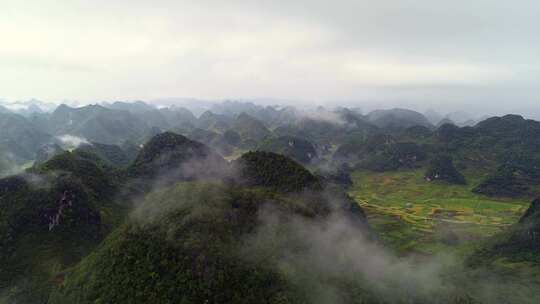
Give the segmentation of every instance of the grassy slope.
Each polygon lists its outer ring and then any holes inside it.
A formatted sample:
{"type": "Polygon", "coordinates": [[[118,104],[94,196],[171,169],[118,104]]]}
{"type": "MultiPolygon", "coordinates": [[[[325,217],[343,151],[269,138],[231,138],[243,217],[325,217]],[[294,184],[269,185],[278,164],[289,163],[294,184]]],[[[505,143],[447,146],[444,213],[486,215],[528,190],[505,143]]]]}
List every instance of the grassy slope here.
{"type": "Polygon", "coordinates": [[[354,183],[350,193],[364,209],[368,215],[371,224],[381,235],[382,239],[402,253],[413,251],[427,254],[450,249],[465,250],[477,240],[492,235],[511,224],[515,223],[528,206],[530,199],[497,199],[475,194],[470,191],[482,180],[483,176],[480,172],[465,172],[468,181],[468,185],[452,185],[441,182],[427,182],[424,178],[424,168],[412,171],[402,171],[378,173],[366,172],[356,172],[352,175],[354,183]]]}
{"type": "Polygon", "coordinates": [[[286,197],[262,188],[252,189],[229,189],[218,183],[180,182],[171,187],[155,191],[147,196],[144,203],[132,213],[131,219],[109,236],[100,247],[86,258],[69,273],[61,287],[51,298],[52,303],[306,303],[295,299],[296,295],[282,277],[266,259],[280,252],[264,251],[264,257],[244,256],[244,235],[254,229],[257,224],[257,209],[259,204],[270,202],[276,207],[303,215],[316,216],[313,201],[302,202],[294,197],[286,197]]]}

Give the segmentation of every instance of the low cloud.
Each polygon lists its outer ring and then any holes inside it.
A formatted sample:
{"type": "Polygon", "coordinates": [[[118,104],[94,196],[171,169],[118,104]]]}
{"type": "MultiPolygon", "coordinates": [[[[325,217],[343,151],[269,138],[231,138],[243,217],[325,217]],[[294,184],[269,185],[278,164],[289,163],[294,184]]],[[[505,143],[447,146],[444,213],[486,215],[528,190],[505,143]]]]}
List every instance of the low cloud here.
{"type": "Polygon", "coordinates": [[[82,144],[90,144],[90,143],[87,139],[73,135],[66,134],[66,135],[57,136],[56,138],[62,142],[62,144],[66,145],[71,148],[76,148],[80,146],[82,144]]]}
{"type": "Polygon", "coordinates": [[[24,166],[17,163],[16,156],[12,153],[8,152],[6,153],[1,153],[0,156],[0,177],[3,177],[20,173],[24,170],[24,166]]]}
{"type": "Polygon", "coordinates": [[[492,270],[467,268],[462,262],[463,258],[449,254],[440,254],[433,256],[418,256],[398,257],[382,245],[372,239],[362,226],[355,225],[354,220],[335,210],[327,219],[316,221],[302,217],[286,215],[274,208],[269,207],[262,210],[259,215],[261,224],[256,232],[246,237],[242,257],[259,261],[272,266],[292,284],[309,297],[309,303],[322,304],[361,303],[534,303],[539,300],[532,285],[525,284],[506,279],[492,270]]]}
{"type": "Polygon", "coordinates": [[[317,109],[319,110],[309,111],[304,111],[300,113],[301,117],[313,120],[322,121],[331,123],[339,125],[345,125],[347,122],[342,118],[341,114],[334,111],[330,111],[325,109],[317,109]]]}

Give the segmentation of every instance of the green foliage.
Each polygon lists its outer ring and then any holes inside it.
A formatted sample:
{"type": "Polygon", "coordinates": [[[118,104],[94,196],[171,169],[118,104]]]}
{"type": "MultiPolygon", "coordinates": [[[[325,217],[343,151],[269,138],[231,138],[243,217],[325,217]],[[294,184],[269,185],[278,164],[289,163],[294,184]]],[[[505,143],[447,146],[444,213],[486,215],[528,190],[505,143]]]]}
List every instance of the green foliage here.
{"type": "Polygon", "coordinates": [[[508,115],[501,117],[493,117],[481,122],[474,127],[465,127],[461,128],[448,124],[441,126],[435,133],[433,140],[433,144],[437,146],[437,150],[442,150],[446,153],[452,153],[455,159],[458,157],[462,159],[473,158],[484,160],[495,161],[501,164],[505,162],[510,158],[516,155],[521,155],[534,156],[540,147],[540,123],[530,120],[523,119],[523,117],[515,115],[508,115]]]}
{"type": "Polygon", "coordinates": [[[516,199],[487,197],[470,191],[483,180],[483,175],[475,170],[465,171],[469,184],[434,183],[425,180],[425,173],[423,169],[418,169],[413,171],[401,171],[377,173],[365,171],[355,171],[352,175],[354,183],[349,192],[367,213],[370,225],[376,230],[383,239],[400,253],[415,252],[420,251],[422,254],[459,249],[459,246],[451,245],[452,237],[449,233],[457,235],[459,244],[466,244],[470,241],[476,243],[480,239],[492,236],[517,221],[526,208],[527,201],[516,199]]]}
{"type": "Polygon", "coordinates": [[[4,157],[9,156],[10,167],[14,167],[13,161],[14,163],[19,165],[23,163],[34,159],[36,151],[43,145],[52,142],[52,137],[43,130],[36,127],[27,119],[21,115],[10,113],[0,113],[0,156],[4,157]]]}
{"type": "MultiPolygon", "coordinates": [[[[302,240],[291,238],[287,226],[279,225],[278,239],[263,240],[266,251],[245,251],[245,240],[261,230],[262,215],[268,209],[279,210],[279,220],[292,218],[315,222],[326,218],[337,205],[361,223],[365,223],[364,207],[384,243],[391,243],[400,253],[417,252],[427,254],[449,250],[467,250],[483,238],[505,228],[505,233],[495,236],[470,259],[471,264],[493,263],[500,258],[538,263],[540,203],[534,202],[519,223],[506,230],[507,225],[516,221],[524,206],[522,201],[500,196],[525,197],[540,193],[539,124],[516,116],[489,119],[475,127],[460,128],[446,124],[432,133],[428,127],[413,126],[405,130],[393,130],[392,119],[373,120],[385,125],[384,131],[363,122],[361,115],[343,111],[344,126],[320,120],[305,119],[277,129],[274,133],[298,136],[273,138],[262,122],[243,114],[236,122],[224,116],[207,114],[199,123],[206,129],[192,133],[227,151],[234,146],[249,146],[284,154],[248,152],[233,163],[241,178],[223,183],[188,182],[152,192],[121,226],[125,210],[112,203],[120,187],[136,187],[143,194],[158,177],[166,177],[169,181],[192,180],[202,176],[222,177],[230,173],[228,164],[205,145],[169,132],[157,135],[149,141],[135,158],[139,146],[130,144],[130,154],[135,159],[123,174],[111,169],[112,165],[127,165],[125,152],[113,146],[99,145],[61,154],[31,170],[35,175],[23,175],[0,180],[0,292],[0,301],[26,303],[253,303],[310,303],[314,294],[325,295],[328,287],[338,290],[344,303],[478,303],[469,293],[466,280],[462,281],[463,290],[443,289],[432,298],[397,284],[395,294],[382,296],[376,286],[355,275],[329,276],[307,268],[290,269],[276,262],[281,254],[304,250],[302,240]],[[395,171],[383,173],[362,171],[354,174],[351,192],[360,204],[356,204],[335,184],[352,185],[348,170],[331,172],[319,178],[291,159],[307,163],[314,148],[308,140],[324,145],[330,150],[340,143],[334,160],[374,171],[395,171]],[[429,155],[433,159],[426,173],[417,169],[429,155]],[[194,175],[174,175],[187,164],[194,175]],[[60,222],[51,229],[51,218],[61,210],[60,222]],[[429,183],[426,179],[444,180],[450,183],[429,183]],[[467,175],[468,184],[456,167],[467,175]],[[279,247],[284,237],[288,247],[279,247]],[[377,133],[390,131],[392,136],[377,133]]],[[[77,115],[91,118],[90,136],[104,136],[109,140],[125,139],[127,131],[113,132],[116,123],[111,114],[98,107],[89,107],[77,115]]],[[[135,137],[157,131],[145,127],[132,132],[135,137]]],[[[121,127],[129,126],[121,115],[121,127]]]]}
{"type": "Polygon", "coordinates": [[[308,164],[317,157],[317,153],[313,145],[308,141],[300,138],[289,136],[280,136],[282,137],[272,138],[264,141],[259,145],[257,149],[261,151],[265,151],[272,152],[284,155],[304,164],[308,164]]]}
{"type": "Polygon", "coordinates": [[[468,127],[460,128],[453,124],[442,124],[437,130],[435,134],[436,139],[444,143],[449,143],[456,144],[465,140],[470,137],[475,136],[475,129],[468,127]]]}
{"type": "Polygon", "coordinates": [[[426,180],[431,181],[443,181],[456,184],[466,184],[465,177],[454,167],[452,159],[449,156],[439,155],[431,160],[428,168],[425,175],[426,180]]]}
{"type": "MultiPolygon", "coordinates": [[[[353,173],[354,185],[349,192],[366,212],[370,225],[385,245],[403,256],[421,256],[422,261],[430,257],[449,254],[457,260],[442,276],[448,280],[443,291],[432,296],[427,303],[495,303],[500,300],[506,303],[537,303],[539,295],[538,264],[538,256],[517,248],[513,254],[521,255],[518,266],[515,257],[510,260],[500,260],[493,264],[495,246],[482,246],[482,253],[475,253],[474,259],[468,257],[487,238],[507,240],[509,234],[500,235],[501,231],[508,231],[510,225],[517,221],[526,208],[528,202],[517,199],[492,198],[470,192],[473,187],[482,180],[482,173],[472,170],[465,171],[469,183],[465,185],[442,183],[430,183],[425,180],[423,170],[401,171],[378,173],[359,171],[353,173]],[[465,268],[461,266],[462,259],[467,259],[468,263],[465,268]],[[488,296],[482,292],[484,288],[490,290],[488,296]]],[[[415,269],[425,269],[422,262],[415,265],[415,269]]],[[[416,298],[409,303],[419,303],[416,298]]],[[[503,256],[500,252],[494,258],[503,256]]]]}
{"type": "Polygon", "coordinates": [[[312,174],[299,164],[287,157],[282,155],[269,152],[258,151],[245,153],[235,164],[239,169],[244,183],[249,186],[256,186],[267,187],[282,192],[297,192],[309,189],[321,189],[320,181],[312,174]]]}
{"type": "Polygon", "coordinates": [[[432,130],[426,126],[416,125],[417,126],[412,126],[403,130],[402,135],[403,136],[409,140],[413,140],[415,141],[427,138],[433,134],[432,130]]]}
{"type": "Polygon", "coordinates": [[[259,142],[271,137],[273,135],[271,131],[260,121],[242,112],[236,119],[232,125],[231,129],[235,132],[240,136],[243,147],[248,148],[252,148],[256,146],[259,142]]]}
{"type": "Polygon", "coordinates": [[[81,152],[66,152],[31,170],[32,173],[0,179],[0,270],[0,289],[5,289],[10,291],[2,295],[9,302],[42,303],[57,280],[61,280],[61,271],[75,264],[93,249],[118,222],[118,218],[123,214],[123,208],[112,203],[116,187],[109,178],[112,172],[101,164],[97,156],[81,152]]]}
{"type": "Polygon", "coordinates": [[[417,166],[419,162],[424,161],[427,157],[427,153],[425,148],[413,142],[397,142],[392,136],[380,134],[369,137],[364,141],[350,141],[340,146],[334,155],[334,160],[339,162],[346,161],[356,164],[359,167],[378,172],[396,170],[400,168],[413,168],[417,166]]]}
{"type": "Polygon", "coordinates": [[[63,175],[73,180],[78,180],[86,186],[97,199],[105,199],[110,197],[114,190],[114,183],[112,177],[111,170],[103,160],[96,155],[85,151],[77,151],[71,152],[67,151],[54,157],[34,170],[40,173],[53,173],[59,175],[63,175]]]}
{"type": "Polygon", "coordinates": [[[358,159],[361,154],[373,154],[378,151],[384,151],[387,146],[391,146],[397,141],[391,136],[383,134],[377,134],[366,138],[353,138],[339,146],[334,155],[334,159],[358,159]]]}
{"type": "Polygon", "coordinates": [[[472,265],[478,265],[491,264],[497,261],[497,259],[504,258],[514,261],[521,262],[531,262],[536,264],[540,264],[540,199],[536,199],[530,205],[518,222],[508,229],[494,236],[490,239],[482,244],[478,250],[469,258],[467,262],[472,265]]]}
{"type": "Polygon", "coordinates": [[[88,144],[83,144],[79,146],[78,150],[83,151],[94,154],[98,156],[103,160],[107,162],[108,165],[113,166],[123,167],[128,165],[132,160],[120,147],[116,145],[112,145],[97,143],[92,143],[88,144]]]}
{"type": "Polygon", "coordinates": [[[21,301],[27,303],[37,303],[37,299],[46,295],[52,287],[50,279],[57,274],[56,271],[70,266],[77,262],[95,246],[106,233],[109,223],[104,223],[100,214],[100,206],[93,198],[88,188],[71,178],[54,178],[46,188],[30,184],[21,177],[12,177],[0,181],[1,187],[11,187],[10,191],[0,196],[0,229],[1,233],[0,264],[2,271],[0,277],[0,288],[10,287],[16,291],[10,295],[11,301],[21,301]]]}
{"type": "Polygon", "coordinates": [[[491,196],[502,197],[517,197],[522,196],[527,193],[528,189],[527,185],[520,181],[512,172],[504,171],[500,171],[495,174],[489,177],[479,185],[473,189],[474,192],[483,194],[491,196]]]}
{"type": "MultiPolygon", "coordinates": [[[[305,118],[294,124],[281,126],[275,129],[274,133],[279,136],[292,136],[305,139],[311,142],[325,145],[340,142],[346,137],[357,130],[356,136],[364,134],[364,129],[358,130],[353,129],[349,130],[338,124],[328,121],[305,118]]],[[[371,129],[365,131],[366,134],[373,130],[371,129]]]]}
{"type": "Polygon", "coordinates": [[[262,190],[246,190],[235,188],[225,188],[218,184],[182,183],[173,187],[152,193],[133,215],[133,220],[115,231],[96,252],[88,257],[67,275],[65,283],[52,297],[51,303],[99,303],[104,302],[127,303],[303,303],[273,266],[263,259],[244,256],[241,248],[244,234],[254,231],[258,221],[258,209],[267,203],[290,212],[301,209],[302,214],[314,214],[303,208],[311,209],[312,203],[304,205],[301,198],[290,199],[262,190]]]}
{"type": "MultiPolygon", "coordinates": [[[[208,165],[205,169],[201,168],[197,173],[211,175],[213,171],[218,171],[225,167],[225,161],[221,157],[206,146],[198,142],[189,139],[181,135],[170,132],[166,132],[155,136],[147,143],[139,153],[137,157],[127,170],[129,176],[151,178],[161,174],[165,175],[170,173],[185,174],[180,170],[181,166],[189,162],[199,162],[202,164],[207,163],[208,165]]],[[[182,178],[182,176],[177,177],[182,178]]]]}
{"type": "Polygon", "coordinates": [[[472,191],[491,196],[504,196],[508,197],[531,196],[536,196],[540,195],[540,160],[534,155],[524,155],[514,154],[507,157],[503,164],[499,166],[495,172],[489,176],[486,180],[472,191]]]}

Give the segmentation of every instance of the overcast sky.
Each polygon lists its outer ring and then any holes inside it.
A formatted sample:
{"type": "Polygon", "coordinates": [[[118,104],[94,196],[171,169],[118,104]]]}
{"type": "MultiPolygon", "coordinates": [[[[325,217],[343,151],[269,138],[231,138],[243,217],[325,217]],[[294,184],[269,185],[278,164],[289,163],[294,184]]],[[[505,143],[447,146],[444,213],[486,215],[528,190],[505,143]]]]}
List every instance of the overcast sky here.
{"type": "Polygon", "coordinates": [[[474,111],[489,106],[490,111],[523,112],[540,110],[540,1],[464,0],[443,1],[433,0],[340,0],[330,1],[310,0],[246,1],[232,0],[154,1],[122,0],[0,0],[0,97],[9,100],[36,98],[49,101],[72,100],[83,101],[151,99],[167,97],[192,97],[209,99],[270,97],[307,102],[430,108],[445,110],[462,109],[474,111]]]}

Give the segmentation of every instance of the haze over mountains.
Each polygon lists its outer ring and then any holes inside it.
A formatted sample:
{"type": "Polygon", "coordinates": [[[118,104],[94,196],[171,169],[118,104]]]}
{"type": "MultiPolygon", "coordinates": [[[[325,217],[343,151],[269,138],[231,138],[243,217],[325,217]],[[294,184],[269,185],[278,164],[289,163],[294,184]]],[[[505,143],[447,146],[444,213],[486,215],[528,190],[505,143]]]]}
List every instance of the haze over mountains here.
{"type": "Polygon", "coordinates": [[[1,0],[0,13],[0,304],[454,304],[540,304],[540,76],[539,1],[464,0],[442,1],[390,0],[274,0],[266,1],[158,0],[150,1],[106,0],[36,1],[1,0]]]}
{"type": "Polygon", "coordinates": [[[538,230],[540,186],[540,122],[513,114],[476,120],[464,112],[439,114],[434,111],[420,112],[399,108],[363,112],[357,108],[308,108],[261,105],[250,102],[229,101],[213,104],[196,115],[189,108],[175,105],[160,107],[139,101],[106,103],[74,107],[63,104],[47,112],[35,105],[16,109],[2,108],[0,115],[0,279],[0,303],[391,303],[536,303],[540,298],[538,230]]]}
{"type": "Polygon", "coordinates": [[[459,126],[472,125],[478,123],[470,115],[463,112],[450,113],[446,117],[428,110],[425,115],[411,110],[402,109],[376,110],[364,114],[355,108],[350,110],[346,108],[327,109],[322,107],[307,109],[288,106],[263,106],[248,102],[226,101],[222,103],[205,103],[189,100],[187,107],[174,105],[158,107],[141,101],[133,102],[118,102],[74,107],[63,104],[56,106],[35,100],[2,105],[0,113],[4,126],[1,137],[4,158],[12,159],[16,165],[21,165],[34,159],[37,152],[45,145],[61,144],[68,135],[80,138],[85,141],[120,145],[125,143],[140,144],[152,135],[164,130],[173,130],[209,144],[213,142],[221,149],[230,150],[230,140],[235,141],[238,134],[243,142],[235,145],[256,147],[254,143],[275,135],[294,135],[303,129],[309,132],[316,132],[317,124],[324,129],[324,124],[331,124],[328,130],[319,131],[340,133],[344,125],[355,126],[365,130],[372,128],[400,128],[418,125],[433,129],[444,123],[452,123],[459,126]],[[26,142],[14,142],[22,137],[30,140],[26,142]]]}

